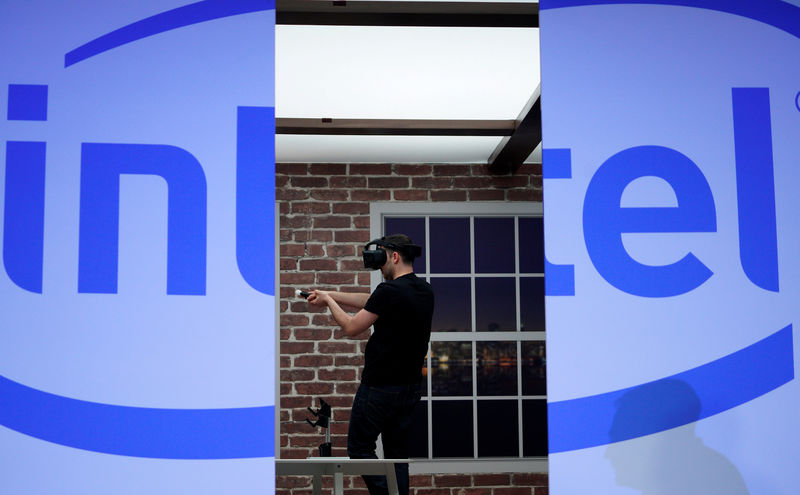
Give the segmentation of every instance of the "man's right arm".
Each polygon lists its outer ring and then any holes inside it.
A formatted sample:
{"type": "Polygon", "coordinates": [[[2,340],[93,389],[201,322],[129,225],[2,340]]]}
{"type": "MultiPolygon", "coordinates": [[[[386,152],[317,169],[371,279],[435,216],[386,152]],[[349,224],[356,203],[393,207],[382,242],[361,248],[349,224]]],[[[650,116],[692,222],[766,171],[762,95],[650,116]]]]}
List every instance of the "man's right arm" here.
{"type": "Polygon", "coordinates": [[[331,292],[329,293],[333,300],[339,304],[358,309],[363,309],[371,294],[361,293],[337,292],[331,292]]]}

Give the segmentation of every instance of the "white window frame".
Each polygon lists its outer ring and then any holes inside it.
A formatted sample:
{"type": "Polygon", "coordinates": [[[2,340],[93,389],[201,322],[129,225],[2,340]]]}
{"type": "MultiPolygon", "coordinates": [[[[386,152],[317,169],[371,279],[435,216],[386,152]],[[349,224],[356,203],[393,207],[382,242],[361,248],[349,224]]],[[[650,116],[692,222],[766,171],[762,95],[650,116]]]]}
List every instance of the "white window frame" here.
{"type": "MultiPolygon", "coordinates": [[[[370,239],[382,236],[384,217],[452,216],[456,217],[497,216],[543,216],[542,202],[375,202],[370,204],[370,239]]],[[[410,474],[449,473],[466,473],[531,472],[541,473],[549,471],[547,457],[479,458],[474,447],[474,458],[416,460],[410,464],[410,474]]],[[[498,341],[513,340],[518,343],[518,351],[522,341],[545,341],[545,332],[518,332],[472,332],[472,337],[465,339],[452,334],[432,332],[431,342],[466,340],[473,342],[484,340],[498,341]]],[[[380,271],[372,271],[370,280],[371,290],[375,289],[382,280],[380,271]]],[[[432,437],[430,433],[432,408],[428,407],[429,422],[428,451],[432,454],[432,437]]],[[[518,416],[519,426],[519,452],[522,452],[522,415],[520,410],[518,416]]],[[[477,430],[477,413],[473,410],[473,429],[477,430]]],[[[427,374],[429,395],[431,390],[431,373],[427,374]]],[[[430,261],[429,244],[426,242],[426,259],[430,261]]],[[[477,444],[477,431],[473,431],[473,441],[477,444]]],[[[473,304],[472,319],[474,325],[475,319],[475,305],[473,304]]],[[[465,397],[473,401],[473,408],[477,407],[473,396],[465,397]]],[[[518,298],[517,303],[517,321],[519,321],[519,302],[518,298]]],[[[517,397],[492,397],[492,399],[519,398],[517,397]]],[[[521,381],[521,374],[518,367],[517,379],[521,381]]],[[[474,251],[470,257],[474,268],[474,251]]],[[[447,397],[447,399],[454,400],[462,397],[447,397]]],[[[428,369],[430,369],[430,352],[428,358],[428,369]]],[[[518,356],[517,363],[521,367],[521,360],[518,356]]],[[[477,347],[473,345],[473,358],[477,347]]],[[[474,250],[474,238],[470,248],[474,250]]],[[[520,297],[518,286],[516,298],[520,297]]],[[[546,396],[536,396],[535,398],[546,398],[546,396]]],[[[518,256],[520,250],[514,249],[518,256]]],[[[476,382],[473,376],[473,388],[476,382]]]]}

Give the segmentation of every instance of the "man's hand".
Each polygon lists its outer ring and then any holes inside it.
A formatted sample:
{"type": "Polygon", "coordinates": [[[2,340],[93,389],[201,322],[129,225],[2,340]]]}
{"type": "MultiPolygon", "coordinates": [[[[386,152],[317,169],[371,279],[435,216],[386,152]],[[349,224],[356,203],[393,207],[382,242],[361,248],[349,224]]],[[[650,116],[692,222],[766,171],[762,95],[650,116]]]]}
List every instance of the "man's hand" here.
{"type": "Polygon", "coordinates": [[[308,303],[314,306],[322,307],[327,306],[332,299],[328,291],[317,290],[313,290],[310,294],[307,299],[308,303]]]}

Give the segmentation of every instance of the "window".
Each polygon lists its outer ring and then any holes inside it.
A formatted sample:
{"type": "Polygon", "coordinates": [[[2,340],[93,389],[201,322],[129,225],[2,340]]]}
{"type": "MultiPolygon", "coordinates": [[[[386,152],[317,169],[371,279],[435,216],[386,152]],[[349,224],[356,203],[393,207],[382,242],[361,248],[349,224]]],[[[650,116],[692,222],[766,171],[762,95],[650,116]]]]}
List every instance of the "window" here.
{"type": "MultiPolygon", "coordinates": [[[[547,456],[544,318],[544,279],[543,228],[540,204],[534,203],[374,203],[371,212],[373,237],[395,233],[406,233],[423,249],[423,255],[414,262],[415,272],[433,285],[436,296],[431,342],[424,371],[423,398],[415,412],[411,436],[411,456],[418,460],[463,459],[522,459],[547,456]]],[[[372,282],[375,287],[380,281],[380,272],[374,272],[372,282]]]]}

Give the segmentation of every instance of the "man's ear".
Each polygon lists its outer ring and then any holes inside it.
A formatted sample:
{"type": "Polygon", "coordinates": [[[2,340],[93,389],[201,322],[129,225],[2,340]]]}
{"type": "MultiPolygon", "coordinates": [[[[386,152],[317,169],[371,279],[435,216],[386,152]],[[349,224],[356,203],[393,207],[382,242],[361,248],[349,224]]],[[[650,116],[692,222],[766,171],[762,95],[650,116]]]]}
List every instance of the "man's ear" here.
{"type": "Polygon", "coordinates": [[[400,254],[396,251],[393,251],[392,254],[392,262],[396,264],[400,262],[401,258],[400,254]]]}

